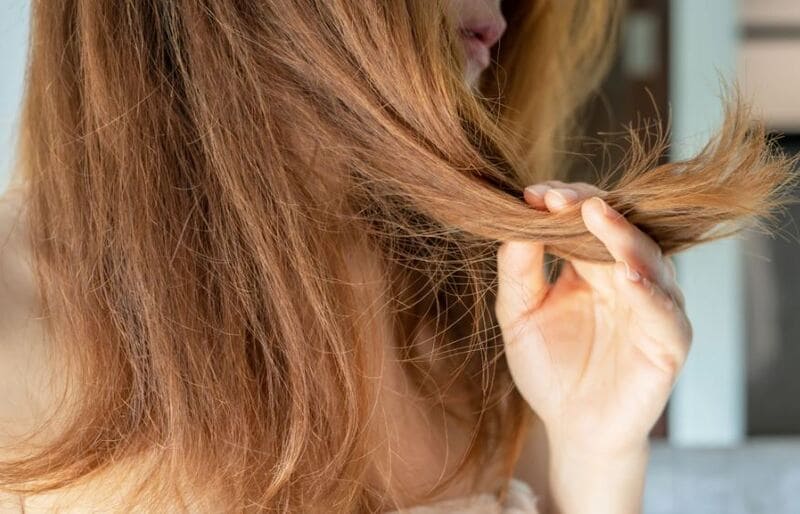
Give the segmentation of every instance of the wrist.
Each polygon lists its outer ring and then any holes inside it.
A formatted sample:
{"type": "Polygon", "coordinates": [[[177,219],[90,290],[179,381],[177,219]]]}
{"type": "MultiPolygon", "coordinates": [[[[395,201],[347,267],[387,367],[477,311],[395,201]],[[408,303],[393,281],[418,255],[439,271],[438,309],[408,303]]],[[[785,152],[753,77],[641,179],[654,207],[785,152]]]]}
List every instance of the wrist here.
{"type": "Polygon", "coordinates": [[[596,463],[612,461],[627,462],[637,462],[642,459],[647,460],[650,446],[649,437],[635,438],[623,440],[605,440],[601,437],[590,438],[572,437],[563,433],[552,436],[548,435],[548,443],[551,455],[555,459],[570,461],[578,460],[589,463],[596,463]]]}
{"type": "Polygon", "coordinates": [[[638,454],[647,453],[649,446],[649,430],[635,429],[624,423],[615,422],[615,420],[604,420],[597,422],[588,421],[579,415],[569,420],[563,418],[544,422],[545,430],[550,449],[555,451],[564,452],[569,455],[579,454],[587,458],[595,455],[598,459],[628,456],[632,457],[638,454]]]}
{"type": "Polygon", "coordinates": [[[608,513],[621,514],[639,514],[641,510],[644,482],[649,454],[649,445],[647,440],[629,444],[625,448],[617,447],[610,449],[601,444],[594,445],[571,441],[571,445],[563,441],[555,441],[551,439],[550,454],[550,485],[558,514],[608,513]]]}

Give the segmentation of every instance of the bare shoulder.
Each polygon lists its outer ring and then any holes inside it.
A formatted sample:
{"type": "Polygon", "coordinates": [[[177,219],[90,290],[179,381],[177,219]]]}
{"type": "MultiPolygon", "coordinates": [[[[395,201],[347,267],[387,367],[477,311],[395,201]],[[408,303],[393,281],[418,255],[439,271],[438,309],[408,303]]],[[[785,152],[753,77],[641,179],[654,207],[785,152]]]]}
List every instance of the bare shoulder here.
{"type": "MultiPolygon", "coordinates": [[[[27,219],[26,190],[18,185],[0,194],[0,461],[26,453],[28,449],[23,438],[32,434],[52,412],[55,404],[54,385],[58,383],[51,349],[46,338],[36,282],[33,270],[32,253],[27,219]]],[[[60,512],[66,498],[63,493],[57,492],[25,498],[0,490],[0,514],[25,512],[30,513],[60,512]]]]}
{"type": "Polygon", "coordinates": [[[25,212],[25,191],[17,187],[0,194],[0,443],[7,441],[9,437],[24,435],[45,406],[44,382],[47,378],[43,324],[39,312],[38,294],[33,273],[25,212]]]}
{"type": "MultiPolygon", "coordinates": [[[[0,462],[27,452],[27,447],[18,443],[31,434],[53,413],[64,385],[61,368],[56,361],[56,353],[46,335],[32,261],[33,256],[26,217],[26,191],[18,186],[0,194],[0,462]]],[[[24,497],[4,491],[0,482],[0,514],[22,513],[87,512],[118,512],[126,494],[135,491],[138,484],[137,476],[146,477],[152,463],[145,457],[137,456],[135,460],[125,461],[114,469],[77,484],[53,491],[24,497]]],[[[223,508],[208,508],[200,511],[223,512],[223,508]]]]}
{"type": "Polygon", "coordinates": [[[11,328],[19,328],[20,324],[24,323],[36,306],[36,289],[32,271],[32,255],[28,237],[28,229],[25,205],[25,191],[18,187],[5,191],[0,197],[0,334],[7,336],[11,328]]]}

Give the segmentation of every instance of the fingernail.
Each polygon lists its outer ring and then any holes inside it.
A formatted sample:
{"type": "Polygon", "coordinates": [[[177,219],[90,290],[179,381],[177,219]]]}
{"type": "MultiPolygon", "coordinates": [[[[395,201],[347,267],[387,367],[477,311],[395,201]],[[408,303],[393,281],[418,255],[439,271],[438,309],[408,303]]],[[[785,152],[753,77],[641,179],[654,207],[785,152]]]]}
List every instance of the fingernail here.
{"type": "Polygon", "coordinates": [[[537,197],[542,198],[544,197],[547,191],[551,189],[549,186],[542,184],[538,184],[534,185],[526,186],[525,190],[537,197]]]}
{"type": "Polygon", "coordinates": [[[641,275],[635,270],[631,268],[629,264],[626,261],[625,263],[626,278],[631,281],[636,282],[640,281],[641,279],[641,275]]]}
{"type": "Polygon", "coordinates": [[[618,212],[611,208],[603,199],[599,197],[595,197],[597,202],[599,203],[602,209],[602,212],[605,217],[609,219],[618,219],[622,216],[618,212]]]}
{"type": "Polygon", "coordinates": [[[550,190],[551,194],[553,194],[556,198],[556,203],[561,206],[565,206],[576,201],[578,198],[578,194],[574,190],[562,188],[555,188],[550,190]]]}

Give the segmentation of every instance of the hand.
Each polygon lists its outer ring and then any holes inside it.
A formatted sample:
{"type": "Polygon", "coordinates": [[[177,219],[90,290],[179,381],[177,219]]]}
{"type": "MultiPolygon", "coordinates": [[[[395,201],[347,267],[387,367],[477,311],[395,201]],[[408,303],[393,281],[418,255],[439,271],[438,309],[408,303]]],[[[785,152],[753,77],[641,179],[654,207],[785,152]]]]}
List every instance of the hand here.
{"type": "Polygon", "coordinates": [[[597,454],[614,455],[646,447],[648,434],[662,411],[689,350],[692,329],[683,309],[683,298],[675,280],[675,270],[670,259],[664,257],[657,244],[599,198],[604,192],[589,184],[550,182],[525,189],[525,199],[534,209],[553,211],[580,209],[586,228],[604,244],[617,263],[565,262],[559,278],[552,285],[545,279],[544,248],[540,242],[506,241],[498,251],[498,291],[496,312],[503,336],[510,371],[518,390],[544,423],[551,444],[564,444],[597,454]]]}

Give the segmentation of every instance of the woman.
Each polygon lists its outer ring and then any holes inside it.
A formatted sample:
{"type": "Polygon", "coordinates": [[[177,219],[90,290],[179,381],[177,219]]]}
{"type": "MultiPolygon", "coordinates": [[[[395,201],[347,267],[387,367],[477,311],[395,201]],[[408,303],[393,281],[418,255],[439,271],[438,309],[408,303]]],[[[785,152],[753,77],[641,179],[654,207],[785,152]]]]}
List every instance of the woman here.
{"type": "Polygon", "coordinates": [[[672,267],[664,255],[716,236],[777,205],[786,170],[739,110],[731,113],[719,139],[690,161],[652,169],[664,143],[647,150],[634,140],[625,167],[594,185],[558,182],[574,114],[603,74],[619,8],[608,1],[504,1],[491,0],[401,1],[310,0],[241,2],[233,0],[112,2],[88,0],[34,1],[31,50],[21,134],[20,174],[3,201],[3,458],[0,475],[9,511],[240,512],[380,512],[429,504],[431,511],[638,512],[651,430],[689,350],[690,329],[672,267]],[[564,258],[556,281],[545,279],[544,252],[564,258]]]}

